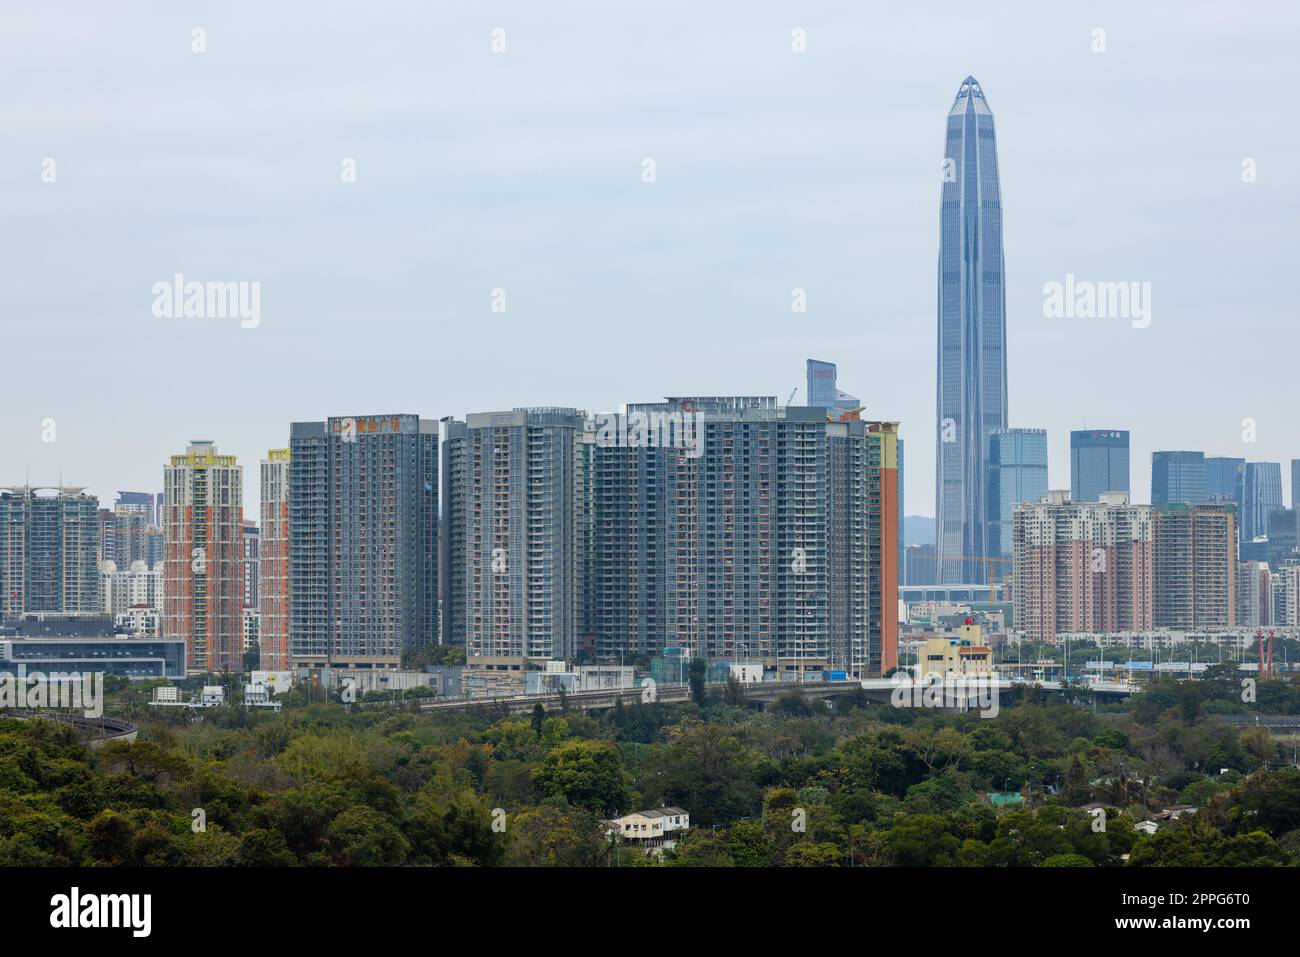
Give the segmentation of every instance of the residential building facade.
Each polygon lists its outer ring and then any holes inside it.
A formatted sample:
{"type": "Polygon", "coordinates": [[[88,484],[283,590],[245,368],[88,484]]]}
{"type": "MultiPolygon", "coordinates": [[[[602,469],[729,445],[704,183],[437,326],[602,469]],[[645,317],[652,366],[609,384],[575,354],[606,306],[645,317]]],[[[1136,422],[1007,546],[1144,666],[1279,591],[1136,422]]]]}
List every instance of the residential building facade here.
{"type": "Polygon", "coordinates": [[[1135,631],[1152,628],[1153,614],[1155,511],[1151,506],[1129,504],[1126,493],[1103,493],[1099,502],[1073,502],[1065,491],[1053,491],[1039,501],[1018,506],[1014,514],[1014,561],[1013,602],[1016,626],[1030,641],[1053,641],[1059,632],[1135,631]]]}
{"type": "Polygon", "coordinates": [[[223,455],[211,440],[193,440],[183,454],[173,455],[164,470],[163,532],[164,536],[162,638],[185,640],[189,670],[193,672],[224,672],[241,670],[243,647],[243,472],[234,455],[223,455]]]}
{"type": "Polygon", "coordinates": [[[290,609],[289,574],[289,495],[291,476],[291,454],[288,448],[268,450],[267,457],[260,463],[260,533],[258,570],[259,648],[260,666],[267,670],[284,670],[290,667],[289,641],[290,609]]]}
{"type": "Polygon", "coordinates": [[[437,645],[438,423],[409,414],[330,417],[323,421],[291,423],[288,525],[289,549],[289,649],[292,665],[311,668],[367,669],[399,667],[403,649],[437,645]]]}
{"type": "Polygon", "coordinates": [[[17,486],[0,489],[0,614],[40,613],[99,614],[103,603],[99,565],[100,544],[97,499],[82,488],[17,486]]]}

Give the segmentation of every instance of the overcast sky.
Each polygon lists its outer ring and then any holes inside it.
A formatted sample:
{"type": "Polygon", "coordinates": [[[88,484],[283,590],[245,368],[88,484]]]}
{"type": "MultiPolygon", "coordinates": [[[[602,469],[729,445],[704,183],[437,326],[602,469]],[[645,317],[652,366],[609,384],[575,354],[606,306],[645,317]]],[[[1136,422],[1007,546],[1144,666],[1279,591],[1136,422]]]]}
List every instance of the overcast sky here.
{"type": "Polygon", "coordinates": [[[304,3],[7,3],[0,10],[0,369],[0,484],[85,484],[109,503],[115,489],[161,490],[162,464],[194,437],[210,438],[244,463],[249,507],[257,500],[257,461],[287,441],[289,421],[359,413],[415,412],[430,418],[533,404],[605,409],[674,394],[800,394],[806,356],[838,362],[841,387],[863,398],[869,417],[901,420],[907,446],[906,511],[933,515],[936,265],[944,120],[962,78],[976,75],[996,116],[1004,209],[1011,424],[1049,430],[1051,486],[1069,487],[1068,430],[1086,426],[1132,430],[1134,500],[1147,501],[1151,450],[1187,448],[1280,462],[1300,455],[1295,332],[1300,141],[1296,112],[1300,7],[1292,3],[916,4],[728,2],[304,3]],[[1081,279],[1152,283],[1150,327],[1121,320],[1043,318],[1043,286],[1070,273],[1081,279]],[[260,322],[155,318],[152,287],[181,273],[187,280],[260,282],[260,322]],[[807,290],[807,313],[791,312],[793,288],[807,290]],[[492,312],[493,289],[505,289],[505,313],[492,312]],[[1243,419],[1254,419],[1256,442],[1243,442],[1243,419]],[[806,53],[792,50],[795,29],[806,32],[806,53]]]}

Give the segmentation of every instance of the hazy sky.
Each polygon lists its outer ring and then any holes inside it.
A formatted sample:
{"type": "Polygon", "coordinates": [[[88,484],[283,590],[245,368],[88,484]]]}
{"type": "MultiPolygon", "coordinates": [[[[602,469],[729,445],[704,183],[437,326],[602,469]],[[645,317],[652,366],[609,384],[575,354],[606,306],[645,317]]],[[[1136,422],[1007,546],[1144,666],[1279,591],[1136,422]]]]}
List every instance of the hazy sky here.
{"type": "Polygon", "coordinates": [[[5,3],[0,10],[0,356],[0,483],[85,484],[109,502],[115,489],[161,490],[162,464],[194,437],[210,438],[244,463],[248,505],[256,502],[257,461],[287,441],[289,421],[358,413],[415,412],[430,418],[533,404],[605,409],[673,394],[765,394],[802,399],[806,356],[838,362],[841,387],[863,398],[870,417],[900,419],[907,444],[906,510],[933,515],[935,291],[944,118],[962,78],[976,75],[996,116],[1004,207],[1011,424],[1049,430],[1051,486],[1069,487],[1068,429],[1089,426],[1132,430],[1134,499],[1147,501],[1151,450],[1188,448],[1281,462],[1300,455],[1295,395],[1300,126],[1295,122],[1300,7],[1292,3],[908,4],[729,2],[308,3],[5,3]],[[1043,318],[1043,285],[1066,277],[1152,283],[1152,322],[1043,318]],[[260,323],[154,317],[152,286],[179,273],[191,280],[260,282],[260,323]],[[793,288],[807,289],[807,313],[791,312],[793,288]],[[806,31],[806,53],[792,51],[793,30],[806,31]],[[506,312],[490,309],[495,288],[505,289],[506,312]],[[1257,442],[1241,441],[1245,418],[1254,419],[1257,442]],[[645,158],[654,159],[656,182],[642,182],[645,158]],[[54,419],[56,442],[41,441],[45,419],[54,419]]]}

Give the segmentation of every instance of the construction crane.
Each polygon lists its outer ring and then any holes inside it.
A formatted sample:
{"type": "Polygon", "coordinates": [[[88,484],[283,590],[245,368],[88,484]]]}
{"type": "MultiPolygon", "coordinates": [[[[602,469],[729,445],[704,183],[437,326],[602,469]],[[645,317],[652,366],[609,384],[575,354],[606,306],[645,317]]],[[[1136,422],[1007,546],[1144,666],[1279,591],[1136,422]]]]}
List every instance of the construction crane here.
{"type": "Polygon", "coordinates": [[[1258,630],[1256,636],[1260,677],[1273,674],[1274,667],[1273,662],[1274,642],[1275,632],[1271,628],[1268,633],[1267,658],[1265,658],[1264,637],[1262,630],[1258,630]]]}
{"type": "Polygon", "coordinates": [[[798,385],[792,391],[785,405],[790,406],[798,390],[798,385]]]}

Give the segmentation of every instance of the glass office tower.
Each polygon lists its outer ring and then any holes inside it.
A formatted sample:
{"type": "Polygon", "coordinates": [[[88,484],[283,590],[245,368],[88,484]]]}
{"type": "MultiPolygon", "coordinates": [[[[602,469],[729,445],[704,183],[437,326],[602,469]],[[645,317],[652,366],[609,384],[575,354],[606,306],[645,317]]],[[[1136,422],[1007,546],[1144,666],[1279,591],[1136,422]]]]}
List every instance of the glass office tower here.
{"type": "Polygon", "coordinates": [[[1268,522],[1270,511],[1282,509],[1281,463],[1265,462],[1246,462],[1244,468],[1244,474],[1240,520],[1242,541],[1247,542],[1259,537],[1266,537],[1268,533],[1268,522]]]}
{"type": "Polygon", "coordinates": [[[1007,427],[1007,369],[1002,217],[994,118],[978,82],[970,75],[962,82],[947,119],[941,195],[941,231],[938,278],[936,533],[940,584],[985,581],[984,555],[987,542],[987,471],[990,433],[1007,427]]]}
{"type": "Polygon", "coordinates": [[[1151,504],[1158,507],[1176,503],[1191,504],[1203,504],[1207,501],[1205,457],[1202,452],[1188,451],[1155,451],[1152,458],[1151,504]]]}
{"type": "MultiPolygon", "coordinates": [[[[988,556],[1009,561],[1012,557],[1014,507],[1023,502],[1036,502],[1048,493],[1048,455],[1046,430],[1016,428],[996,431],[990,435],[988,498],[989,532],[988,556]]],[[[1000,580],[1006,577],[1009,566],[1001,566],[1000,580]]]]}
{"type": "Polygon", "coordinates": [[[1130,433],[1126,430],[1105,429],[1101,430],[1077,430],[1071,432],[1071,500],[1099,502],[1102,493],[1112,491],[1130,492],[1130,433]]]}
{"type": "Polygon", "coordinates": [[[1221,457],[1205,457],[1206,502],[1219,504],[1232,503],[1240,508],[1243,500],[1243,483],[1245,468],[1244,458],[1221,457]]]}
{"type": "Polygon", "coordinates": [[[859,398],[837,389],[837,366],[833,363],[808,358],[806,362],[807,380],[807,406],[826,408],[832,418],[838,418],[842,413],[860,411],[862,407],[859,398]]]}

